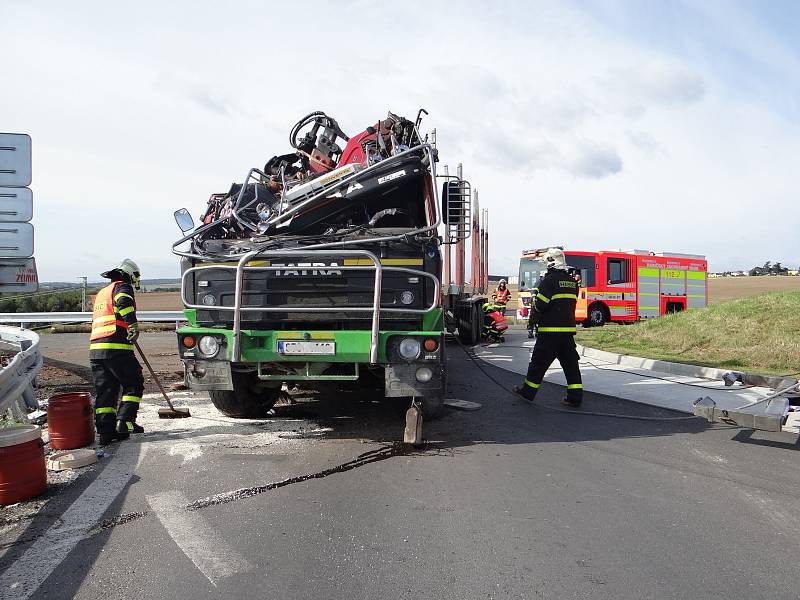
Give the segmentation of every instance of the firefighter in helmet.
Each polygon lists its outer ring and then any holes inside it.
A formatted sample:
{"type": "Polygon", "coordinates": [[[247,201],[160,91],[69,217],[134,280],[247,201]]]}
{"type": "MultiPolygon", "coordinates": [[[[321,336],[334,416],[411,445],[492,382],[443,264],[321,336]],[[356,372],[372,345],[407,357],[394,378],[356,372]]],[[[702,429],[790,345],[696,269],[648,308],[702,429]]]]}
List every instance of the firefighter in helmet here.
{"type": "Polygon", "coordinates": [[[507,305],[510,300],[510,291],[507,287],[507,282],[504,278],[499,280],[498,286],[497,286],[492,295],[494,302],[499,308],[501,314],[505,315],[507,305]]]}
{"type": "Polygon", "coordinates": [[[538,291],[532,299],[528,328],[537,327],[536,340],[525,380],[522,385],[513,390],[516,394],[530,401],[534,399],[547,370],[555,359],[559,360],[567,380],[567,393],[562,402],[569,406],[576,407],[581,404],[583,390],[579,365],[579,359],[574,338],[576,332],[575,309],[579,290],[577,280],[568,273],[568,268],[563,251],[557,248],[551,248],[544,254],[547,270],[538,287],[538,291]]]}
{"type": "Polygon", "coordinates": [[[144,429],[136,424],[136,418],[144,387],[144,381],[141,367],[134,354],[134,343],[139,336],[134,289],[140,289],[140,269],[132,259],[124,259],[118,267],[101,274],[102,277],[110,279],[111,283],[99,291],[94,301],[92,328],[90,339],[90,364],[96,393],[95,408],[95,422],[100,445],[106,445],[117,439],[127,439],[131,433],[141,433],[144,429]]]}
{"type": "Polygon", "coordinates": [[[483,327],[483,337],[486,341],[493,342],[505,342],[503,335],[508,326],[500,311],[501,307],[493,302],[487,302],[482,305],[482,310],[484,314],[483,327]]]}

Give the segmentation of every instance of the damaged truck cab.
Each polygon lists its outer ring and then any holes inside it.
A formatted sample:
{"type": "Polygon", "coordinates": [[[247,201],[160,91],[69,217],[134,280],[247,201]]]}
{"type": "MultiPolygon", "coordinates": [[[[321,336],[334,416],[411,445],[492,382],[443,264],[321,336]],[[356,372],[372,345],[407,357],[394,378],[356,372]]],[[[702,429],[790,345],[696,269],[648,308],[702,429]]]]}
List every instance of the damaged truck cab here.
{"type": "MultiPolygon", "coordinates": [[[[215,406],[227,416],[262,417],[279,399],[283,385],[323,390],[369,385],[381,388],[385,397],[418,398],[425,416],[434,418],[441,409],[446,387],[445,316],[479,314],[471,307],[482,299],[442,296],[441,209],[436,182],[436,150],[418,135],[418,124],[392,115],[349,141],[343,152],[336,144],[336,138],[344,136],[335,121],[322,113],[314,113],[293,128],[291,139],[296,153],[273,158],[263,170],[251,169],[244,183],[212,196],[202,224],[173,245],[181,260],[181,293],[188,325],[177,330],[179,351],[189,388],[208,391],[215,406]],[[305,124],[313,128],[299,143],[296,136],[305,124]]],[[[184,233],[194,227],[183,208],[175,214],[184,233]]]]}

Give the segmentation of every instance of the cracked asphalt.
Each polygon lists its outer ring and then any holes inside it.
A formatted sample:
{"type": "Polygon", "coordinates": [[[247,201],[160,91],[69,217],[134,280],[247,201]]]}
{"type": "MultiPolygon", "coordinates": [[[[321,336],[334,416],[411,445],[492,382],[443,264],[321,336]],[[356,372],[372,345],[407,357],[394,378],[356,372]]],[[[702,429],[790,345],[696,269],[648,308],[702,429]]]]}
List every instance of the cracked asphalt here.
{"type": "MultiPolygon", "coordinates": [[[[750,432],[693,419],[677,421],[639,421],[559,413],[523,403],[491,382],[456,345],[449,345],[449,396],[480,402],[484,408],[475,412],[448,411],[443,419],[425,424],[426,445],[414,450],[395,443],[402,437],[404,406],[341,392],[302,398],[265,420],[234,420],[219,416],[203,395],[175,393],[175,405],[191,407],[192,418],[158,421],[154,395],[145,403],[141,416],[148,433],[118,446],[95,469],[54,493],[31,516],[6,523],[0,531],[0,596],[12,598],[345,598],[797,598],[796,557],[800,548],[800,480],[796,436],[750,432]]],[[[676,413],[589,393],[586,410],[664,418],[676,413]]],[[[539,404],[556,407],[563,389],[545,383],[539,404]]],[[[148,339],[154,353],[167,354],[171,336],[148,339]]],[[[72,346],[66,336],[53,336],[63,348],[59,359],[68,361],[72,346]]],[[[494,378],[514,385],[507,372],[485,365],[494,378]]],[[[164,356],[156,369],[175,370],[174,357],[164,356]]]]}

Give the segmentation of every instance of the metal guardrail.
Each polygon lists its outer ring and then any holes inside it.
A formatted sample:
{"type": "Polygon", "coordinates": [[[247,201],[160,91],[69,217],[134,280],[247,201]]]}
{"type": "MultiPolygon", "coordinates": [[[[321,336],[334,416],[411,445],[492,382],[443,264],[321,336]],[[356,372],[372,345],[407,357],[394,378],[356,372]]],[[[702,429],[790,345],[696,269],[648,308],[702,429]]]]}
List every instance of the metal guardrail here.
{"type": "Polygon", "coordinates": [[[4,411],[14,402],[22,397],[32,410],[37,407],[33,389],[32,381],[44,363],[39,347],[39,335],[32,331],[0,324],[0,349],[16,353],[11,361],[0,370],[0,412],[4,411]]]}
{"type": "MultiPolygon", "coordinates": [[[[44,312],[42,313],[0,313],[0,323],[12,324],[27,323],[87,323],[92,321],[92,312],[44,312]]],[[[183,311],[137,311],[137,320],[140,322],[159,322],[182,321],[186,319],[183,311]]]]}

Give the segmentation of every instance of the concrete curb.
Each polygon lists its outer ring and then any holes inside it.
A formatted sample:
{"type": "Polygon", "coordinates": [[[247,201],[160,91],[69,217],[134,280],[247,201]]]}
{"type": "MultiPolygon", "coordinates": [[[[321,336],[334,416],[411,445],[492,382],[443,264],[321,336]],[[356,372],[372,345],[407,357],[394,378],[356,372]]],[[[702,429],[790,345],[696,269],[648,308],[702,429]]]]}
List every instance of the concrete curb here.
{"type": "Polygon", "coordinates": [[[722,380],[723,375],[730,372],[741,373],[743,377],[743,384],[776,389],[782,389],[797,384],[797,379],[763,375],[737,371],[733,369],[722,369],[692,365],[618,354],[577,345],[578,355],[628,367],[649,370],[681,376],[722,380]]]}

